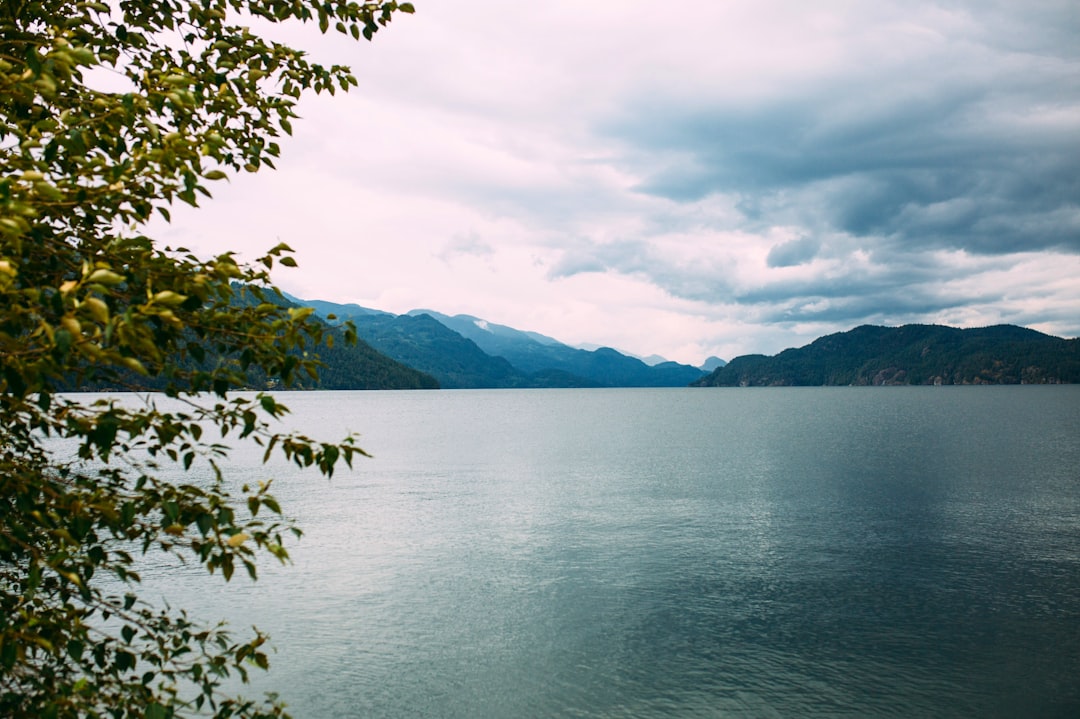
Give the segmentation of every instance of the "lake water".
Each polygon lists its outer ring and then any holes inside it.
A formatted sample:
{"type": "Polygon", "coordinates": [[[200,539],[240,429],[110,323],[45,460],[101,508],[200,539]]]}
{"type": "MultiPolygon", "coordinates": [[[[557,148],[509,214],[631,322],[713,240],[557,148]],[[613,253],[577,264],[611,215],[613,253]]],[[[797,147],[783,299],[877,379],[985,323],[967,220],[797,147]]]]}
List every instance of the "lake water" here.
{"type": "Polygon", "coordinates": [[[149,588],[211,620],[227,616],[240,630],[253,622],[273,636],[272,670],[256,687],[277,690],[300,719],[331,717],[1080,717],[1080,386],[1044,387],[681,389],[293,393],[284,396],[293,424],[328,440],[354,430],[374,457],[328,482],[315,474],[259,466],[254,455],[236,454],[230,468],[241,477],[275,476],[276,495],[307,532],[292,548],[293,567],[264,566],[260,581],[204,582],[189,569],[147,578],[149,588]]]}

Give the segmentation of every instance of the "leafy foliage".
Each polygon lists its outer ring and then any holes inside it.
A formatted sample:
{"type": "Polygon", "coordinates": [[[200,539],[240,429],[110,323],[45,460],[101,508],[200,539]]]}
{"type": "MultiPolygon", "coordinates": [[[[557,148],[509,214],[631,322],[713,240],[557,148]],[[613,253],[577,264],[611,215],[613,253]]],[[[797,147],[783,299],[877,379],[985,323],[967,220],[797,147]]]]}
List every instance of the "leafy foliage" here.
{"type": "Polygon", "coordinates": [[[1080,340],[1066,340],[1016,326],[1006,325],[982,328],[960,329],[931,325],[907,325],[894,328],[866,326],[820,338],[806,347],[786,350],[773,357],[754,355],[737,357],[696,384],[700,386],[777,386],[1073,383],[1080,382],[1080,340]]]}
{"type": "Polygon", "coordinates": [[[336,92],[357,84],[347,67],[314,64],[299,50],[263,39],[250,26],[297,21],[368,40],[398,12],[413,12],[410,3],[288,0],[120,0],[111,4],[61,0],[6,0],[0,6],[0,715],[7,717],[67,717],[280,716],[284,708],[221,695],[224,680],[267,665],[263,634],[238,640],[223,629],[199,627],[182,612],[151,607],[138,598],[140,555],[159,551],[197,563],[229,580],[238,569],[255,578],[258,553],[287,560],[284,537],[299,531],[283,515],[267,484],[235,487],[221,471],[228,436],[251,442],[328,476],[362,452],[349,437],[331,444],[272,428],[287,409],[269,394],[228,395],[256,375],[284,386],[317,378],[317,350],[332,334],[311,316],[312,310],[283,304],[268,275],[274,265],[294,266],[289,247],[281,243],[250,265],[241,264],[231,252],[203,260],[182,249],[160,248],[141,232],[154,212],[169,220],[172,203],[197,204],[211,182],[273,166],[280,136],[291,132],[295,103],[305,90],[336,92]],[[61,394],[58,388],[100,383],[130,389],[160,386],[167,397],[122,402],[61,394]],[[169,466],[193,473],[190,484],[171,480],[169,466]]]}

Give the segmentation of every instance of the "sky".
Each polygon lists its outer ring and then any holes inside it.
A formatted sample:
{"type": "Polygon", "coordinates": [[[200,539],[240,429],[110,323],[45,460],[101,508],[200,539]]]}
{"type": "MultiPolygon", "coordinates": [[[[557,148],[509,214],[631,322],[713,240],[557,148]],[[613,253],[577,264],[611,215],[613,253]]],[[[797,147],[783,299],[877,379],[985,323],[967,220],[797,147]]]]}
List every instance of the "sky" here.
{"type": "Polygon", "coordinates": [[[710,355],[770,354],[864,324],[936,323],[965,328],[1011,322],[1067,338],[1080,335],[1080,6],[1074,0],[1010,2],[683,0],[660,3],[637,0],[416,0],[416,15],[400,15],[370,43],[356,43],[297,28],[274,31],[319,61],[349,63],[360,82],[348,95],[305,96],[277,169],[213,184],[214,198],[155,230],[160,241],[206,253],[234,249],[251,258],[281,241],[294,247],[299,268],[274,274],[278,285],[293,295],[404,313],[415,308],[468,314],[575,344],[603,345],[697,365],[710,355]]]}

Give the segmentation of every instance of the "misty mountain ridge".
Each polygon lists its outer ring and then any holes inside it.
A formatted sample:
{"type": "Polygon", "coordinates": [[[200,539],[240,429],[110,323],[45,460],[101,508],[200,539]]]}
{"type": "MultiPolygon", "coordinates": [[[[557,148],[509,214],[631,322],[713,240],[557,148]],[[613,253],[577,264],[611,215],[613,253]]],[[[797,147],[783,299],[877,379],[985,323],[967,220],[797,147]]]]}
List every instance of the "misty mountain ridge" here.
{"type": "Polygon", "coordinates": [[[490,353],[491,349],[520,342],[536,342],[543,345],[552,345],[567,346],[557,340],[539,333],[519,330],[511,327],[494,323],[469,315],[462,314],[450,316],[428,309],[414,309],[405,314],[412,316],[427,314],[447,327],[476,342],[481,348],[490,353]]]}
{"type": "Polygon", "coordinates": [[[727,361],[715,356],[711,356],[699,367],[706,372],[711,372],[726,365],[727,361]]]}
{"type": "MultiPolygon", "coordinates": [[[[504,353],[516,354],[521,351],[520,341],[532,340],[552,348],[562,348],[558,350],[552,350],[552,355],[556,355],[565,350],[581,350],[587,352],[596,352],[600,350],[611,350],[621,355],[639,360],[651,368],[666,365],[668,370],[673,366],[684,367],[689,366],[674,362],[658,354],[642,356],[605,345],[593,343],[584,343],[572,346],[540,333],[520,330],[469,315],[462,314],[450,316],[428,309],[413,309],[406,314],[413,315],[428,314],[445,325],[477,343],[484,351],[497,356],[505,356],[504,353]]],[[[723,366],[727,362],[713,355],[697,368],[704,372],[709,372],[719,366],[723,366]]],[[[532,364],[526,358],[525,364],[532,364]]]]}
{"type": "Polygon", "coordinates": [[[391,313],[364,307],[354,303],[345,305],[319,300],[305,300],[283,293],[288,300],[296,304],[314,308],[317,314],[325,319],[330,315],[335,315],[339,318],[343,313],[349,316],[380,315],[391,315],[391,313]]]}
{"type": "Polygon", "coordinates": [[[443,388],[574,387],[649,387],[686,386],[704,375],[700,368],[667,361],[652,366],[639,359],[606,347],[590,351],[572,347],[540,333],[519,330],[469,315],[451,316],[431,310],[413,310],[403,315],[396,315],[353,304],[340,304],[324,301],[295,300],[315,309],[320,316],[352,321],[360,338],[390,358],[435,377],[443,388]]]}

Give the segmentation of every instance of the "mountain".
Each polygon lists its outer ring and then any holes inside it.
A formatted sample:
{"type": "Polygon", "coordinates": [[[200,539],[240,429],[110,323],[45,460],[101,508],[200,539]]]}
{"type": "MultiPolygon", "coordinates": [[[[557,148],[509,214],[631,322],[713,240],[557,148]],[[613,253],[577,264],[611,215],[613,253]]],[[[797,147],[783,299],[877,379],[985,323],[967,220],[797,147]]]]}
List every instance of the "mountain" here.
{"type": "Polygon", "coordinates": [[[343,312],[334,312],[340,317],[349,319],[354,323],[359,337],[381,352],[409,366],[432,375],[438,380],[441,387],[449,389],[472,388],[498,388],[531,386],[529,380],[505,359],[488,355],[474,343],[426,314],[415,316],[407,315],[373,314],[350,315],[343,312]]]}
{"type": "Polygon", "coordinates": [[[468,315],[449,316],[429,309],[414,309],[407,313],[414,316],[425,314],[431,316],[442,324],[474,342],[489,354],[500,355],[504,348],[511,348],[522,343],[538,343],[542,345],[556,345],[565,346],[557,340],[535,332],[523,331],[468,315]]]}
{"type": "Polygon", "coordinates": [[[485,352],[491,355],[504,358],[512,365],[526,375],[555,372],[578,377],[593,385],[614,387],[685,386],[703,375],[700,369],[672,362],[663,362],[653,367],[639,359],[625,355],[613,349],[604,347],[592,351],[573,348],[544,335],[522,331],[488,322],[468,315],[449,316],[428,310],[414,310],[427,314],[472,341],[485,352]]]}
{"type": "Polygon", "coordinates": [[[349,345],[339,338],[332,347],[321,347],[316,351],[325,366],[319,370],[319,379],[315,389],[360,389],[364,390],[385,389],[438,389],[440,384],[435,376],[394,359],[379,351],[361,339],[354,345],[349,345]]]}
{"type": "Polygon", "coordinates": [[[725,360],[715,356],[711,356],[699,367],[705,372],[711,372],[718,368],[725,366],[727,364],[725,360]]]}
{"type": "Polygon", "coordinates": [[[404,363],[434,376],[444,389],[497,388],[590,387],[597,384],[580,377],[554,369],[548,369],[533,373],[525,373],[514,367],[504,358],[489,355],[473,342],[427,314],[413,315],[367,315],[356,316],[338,315],[349,318],[353,322],[359,336],[369,342],[380,351],[404,363]]]}
{"type": "Polygon", "coordinates": [[[642,357],[636,357],[645,363],[650,366],[655,366],[669,361],[665,357],[655,354],[642,357]]]}
{"type": "Polygon", "coordinates": [[[548,336],[493,323],[468,315],[449,316],[432,310],[414,310],[405,315],[392,315],[356,305],[344,305],[321,301],[297,300],[304,305],[315,307],[318,314],[354,322],[360,337],[379,351],[403,363],[434,376],[444,388],[567,387],[685,386],[703,375],[700,369],[671,362],[663,362],[653,367],[640,360],[607,348],[590,351],[572,348],[548,336]]]}
{"type": "Polygon", "coordinates": [[[971,329],[960,329],[934,325],[907,325],[895,328],[865,325],[849,331],[825,336],[801,348],[789,349],[774,356],[750,355],[738,357],[694,384],[698,386],[786,386],[1073,383],[1080,382],[1080,340],[1059,338],[1010,324],[971,329]]]}
{"type": "Polygon", "coordinates": [[[363,307],[357,304],[351,304],[341,305],[319,300],[313,300],[311,301],[294,298],[286,294],[286,298],[298,305],[306,306],[314,308],[317,314],[325,318],[329,315],[333,314],[337,316],[347,316],[351,317],[373,315],[385,315],[392,316],[391,314],[383,311],[363,307]]]}
{"type": "MultiPolygon", "coordinates": [[[[334,390],[415,389],[439,389],[439,383],[435,377],[382,353],[361,338],[353,345],[346,343],[342,337],[338,336],[332,346],[320,346],[316,352],[324,365],[319,371],[318,381],[314,382],[306,378],[299,378],[297,388],[334,390]]],[[[268,297],[266,301],[275,301],[286,306],[315,306],[286,294],[283,301],[268,297]]],[[[378,313],[355,305],[349,305],[350,311],[378,313]]],[[[252,382],[258,385],[260,377],[251,376],[252,382]]],[[[316,306],[316,316],[321,313],[316,306]]]]}

